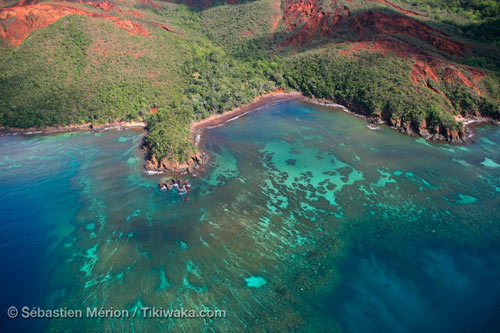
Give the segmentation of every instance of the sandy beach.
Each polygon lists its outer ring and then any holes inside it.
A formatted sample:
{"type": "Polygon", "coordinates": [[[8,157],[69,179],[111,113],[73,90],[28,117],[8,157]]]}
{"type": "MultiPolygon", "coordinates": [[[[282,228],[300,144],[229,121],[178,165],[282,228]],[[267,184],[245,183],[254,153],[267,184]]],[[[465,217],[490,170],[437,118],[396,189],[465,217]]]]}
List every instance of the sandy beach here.
{"type": "Polygon", "coordinates": [[[300,99],[304,98],[303,94],[297,91],[291,92],[286,92],[280,89],[257,97],[251,102],[247,104],[221,114],[214,114],[205,119],[194,122],[190,125],[190,129],[191,133],[196,134],[200,132],[203,128],[216,126],[255,110],[260,107],[269,103],[280,101],[300,99]]]}

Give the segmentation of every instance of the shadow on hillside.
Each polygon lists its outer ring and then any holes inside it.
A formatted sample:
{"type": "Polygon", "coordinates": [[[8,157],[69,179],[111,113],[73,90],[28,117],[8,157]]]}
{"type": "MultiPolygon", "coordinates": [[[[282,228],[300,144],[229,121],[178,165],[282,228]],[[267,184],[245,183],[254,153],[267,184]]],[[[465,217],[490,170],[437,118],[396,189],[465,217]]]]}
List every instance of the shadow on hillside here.
{"type": "Polygon", "coordinates": [[[183,4],[188,6],[196,10],[201,11],[218,6],[227,4],[232,5],[236,5],[244,3],[253,2],[259,0],[169,0],[168,2],[179,4],[183,4]]]}
{"type": "MultiPolygon", "coordinates": [[[[497,55],[498,45],[485,45],[483,40],[471,38],[470,34],[466,35],[460,32],[471,26],[462,26],[433,21],[422,21],[417,18],[404,15],[397,11],[390,8],[378,8],[374,10],[365,11],[361,10],[352,12],[350,16],[345,18],[327,35],[314,38],[305,39],[305,43],[286,45],[294,35],[301,32],[301,25],[291,32],[280,30],[273,33],[254,37],[246,40],[240,45],[235,45],[235,51],[233,55],[238,58],[262,58],[274,55],[288,55],[307,52],[324,47],[330,44],[335,44],[339,46],[344,43],[378,41],[382,40],[391,42],[395,45],[403,45],[412,50],[409,54],[417,54],[442,57],[450,61],[476,67],[481,67],[498,71],[500,67],[500,60],[497,55]],[[400,33],[392,33],[382,34],[375,26],[377,22],[370,25],[360,27],[355,25],[354,18],[366,12],[383,13],[399,18],[403,18],[423,27],[423,31],[417,31],[412,35],[402,28],[400,33]],[[436,37],[451,44],[464,44],[464,51],[463,56],[455,55],[438,48],[433,43],[436,37]],[[476,47],[470,47],[471,43],[476,44],[482,43],[480,48],[476,47]],[[472,62],[472,58],[480,58],[472,62]]],[[[484,25],[482,29],[488,28],[484,25]]],[[[317,37],[320,32],[316,32],[317,37]]]]}

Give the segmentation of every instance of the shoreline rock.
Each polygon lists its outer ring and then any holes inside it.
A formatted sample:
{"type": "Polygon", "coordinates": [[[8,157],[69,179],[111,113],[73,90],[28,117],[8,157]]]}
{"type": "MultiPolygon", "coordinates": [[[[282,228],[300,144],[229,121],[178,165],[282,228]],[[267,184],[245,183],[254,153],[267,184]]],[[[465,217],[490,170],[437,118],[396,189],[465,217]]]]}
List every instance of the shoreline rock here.
{"type": "Polygon", "coordinates": [[[171,191],[175,188],[179,191],[179,195],[183,195],[187,194],[191,191],[192,187],[190,182],[186,179],[181,179],[173,178],[168,181],[159,183],[158,187],[160,191],[171,191]]]}
{"type": "Polygon", "coordinates": [[[390,119],[383,119],[381,115],[368,115],[361,110],[355,107],[348,107],[336,103],[330,100],[313,98],[307,98],[303,101],[321,106],[339,108],[348,113],[364,119],[370,123],[382,125],[386,125],[396,130],[405,135],[412,136],[418,136],[430,141],[441,142],[447,142],[455,144],[468,144],[474,135],[474,131],[470,128],[478,124],[487,123],[497,124],[494,120],[485,117],[475,118],[464,118],[456,122],[463,125],[460,128],[453,130],[440,125],[434,128],[428,127],[425,118],[420,126],[409,121],[405,121],[403,117],[396,120],[390,119]]]}
{"type": "Polygon", "coordinates": [[[164,159],[158,161],[155,156],[150,156],[146,159],[144,167],[147,172],[153,172],[157,174],[176,176],[180,176],[189,175],[193,177],[196,177],[198,173],[205,171],[204,167],[208,164],[208,158],[206,153],[202,152],[197,152],[196,154],[192,154],[187,161],[180,163],[176,161],[171,161],[164,159]]]}
{"type": "Polygon", "coordinates": [[[280,89],[257,97],[251,102],[221,114],[215,114],[205,119],[195,122],[190,125],[190,134],[197,151],[196,153],[191,155],[187,161],[183,162],[171,161],[164,159],[158,161],[156,157],[149,155],[147,151],[145,152],[146,160],[144,167],[147,173],[152,174],[176,176],[191,175],[189,176],[196,177],[205,171],[210,159],[210,155],[205,152],[202,145],[204,129],[225,124],[225,123],[240,117],[250,112],[257,110],[261,107],[270,103],[304,98],[303,94],[296,91],[290,92],[286,92],[280,89]]]}
{"type": "Polygon", "coordinates": [[[434,128],[428,128],[425,120],[419,126],[409,121],[405,121],[402,117],[397,120],[387,119],[383,119],[381,115],[367,115],[362,109],[352,105],[345,106],[326,99],[310,98],[304,96],[297,92],[288,93],[280,92],[265,95],[255,99],[254,102],[231,111],[191,124],[190,128],[193,141],[197,149],[197,153],[192,155],[188,161],[181,163],[165,160],[157,161],[154,156],[150,156],[146,161],[145,169],[151,173],[176,176],[177,175],[189,175],[194,177],[206,171],[206,166],[209,161],[209,155],[200,147],[203,140],[203,129],[209,127],[222,125],[231,120],[258,109],[264,105],[283,100],[290,100],[299,99],[307,103],[328,107],[339,108],[352,115],[365,119],[369,124],[382,125],[386,125],[396,130],[405,135],[422,137],[426,140],[438,142],[447,142],[455,144],[466,144],[470,143],[474,133],[470,127],[483,123],[491,122],[489,123],[498,124],[493,119],[483,118],[464,118],[456,122],[464,125],[460,128],[455,130],[448,129],[441,125],[434,128]]]}

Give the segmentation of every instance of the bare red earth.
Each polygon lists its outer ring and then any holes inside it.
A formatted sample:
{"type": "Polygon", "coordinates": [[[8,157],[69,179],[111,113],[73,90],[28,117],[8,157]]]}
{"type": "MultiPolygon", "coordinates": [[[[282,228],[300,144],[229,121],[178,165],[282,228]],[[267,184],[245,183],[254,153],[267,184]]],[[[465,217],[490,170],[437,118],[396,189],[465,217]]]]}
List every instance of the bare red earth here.
{"type": "Polygon", "coordinates": [[[292,36],[279,45],[278,49],[289,45],[298,46],[304,46],[320,36],[325,37],[331,35],[335,31],[335,27],[345,18],[350,16],[349,9],[344,6],[336,8],[334,12],[325,12],[322,8],[320,3],[316,0],[302,0],[298,1],[284,0],[284,7],[283,23],[285,24],[287,32],[295,32],[292,36]]]}
{"type": "Polygon", "coordinates": [[[435,48],[451,55],[462,56],[469,47],[461,43],[447,38],[447,35],[425,24],[405,16],[380,12],[374,12],[368,11],[354,17],[351,23],[351,30],[356,31],[358,36],[362,39],[371,39],[379,35],[384,34],[388,35],[399,34],[407,35],[427,43],[431,45],[435,48]]]}
{"type": "Polygon", "coordinates": [[[105,11],[110,11],[115,9],[116,5],[107,1],[96,2],[88,1],[87,0],[86,4],[105,11]]]}
{"type": "Polygon", "coordinates": [[[438,73],[441,67],[439,63],[428,57],[427,61],[421,59],[417,59],[413,66],[410,76],[411,80],[418,85],[424,79],[429,78],[437,82],[438,80],[438,73]]]}
{"type": "MultiPolygon", "coordinates": [[[[68,3],[46,4],[39,3],[35,4],[26,4],[27,0],[25,1],[21,0],[20,6],[15,6],[11,8],[0,8],[0,37],[10,45],[17,47],[35,30],[46,27],[60,19],[66,16],[75,14],[85,16],[110,20],[118,27],[132,34],[142,36],[149,36],[149,31],[140,24],[134,21],[122,19],[118,17],[102,13],[97,13],[91,12],[75,7],[68,3]]],[[[95,3],[88,1],[86,3],[106,11],[113,10],[115,5],[106,1],[95,3]]],[[[164,28],[171,31],[166,25],[162,26],[164,28]]],[[[119,9],[115,11],[121,12],[119,9]]]]}
{"type": "Polygon", "coordinates": [[[120,28],[132,34],[140,36],[148,37],[149,35],[149,31],[144,27],[140,24],[134,21],[128,20],[117,20],[112,22],[120,28]]]}
{"type": "Polygon", "coordinates": [[[480,95],[482,95],[481,91],[478,87],[479,82],[487,75],[485,73],[473,68],[459,66],[442,59],[439,59],[433,56],[427,56],[421,51],[410,45],[397,42],[393,40],[377,40],[375,41],[366,41],[351,43],[348,44],[347,48],[339,53],[341,55],[349,55],[361,51],[378,52],[384,54],[393,54],[400,57],[415,59],[410,76],[410,80],[416,84],[426,87],[441,95],[451,103],[449,99],[443,92],[439,91],[428,85],[426,80],[430,79],[436,82],[440,82],[444,81],[449,82],[460,83],[474,90],[480,95]]]}
{"type": "Polygon", "coordinates": [[[92,17],[111,19],[118,19],[117,17],[89,12],[73,7],[62,5],[40,4],[17,7],[0,9],[0,37],[10,45],[18,47],[28,36],[31,32],[37,29],[43,28],[53,23],[64,16],[75,14],[92,17]]]}
{"type": "Polygon", "coordinates": [[[272,0],[271,5],[271,9],[273,10],[274,14],[272,17],[272,24],[271,33],[275,32],[277,30],[280,20],[281,22],[282,17],[281,4],[280,0],[272,0]]]}
{"type": "Polygon", "coordinates": [[[443,79],[448,82],[459,82],[468,87],[473,89],[480,95],[482,95],[482,93],[476,85],[461,71],[456,68],[446,68],[443,75],[443,79]]]}
{"type": "Polygon", "coordinates": [[[129,10],[127,10],[126,13],[132,16],[137,18],[142,19],[144,18],[144,14],[140,12],[129,10]]]}
{"type": "MultiPolygon", "coordinates": [[[[320,37],[334,36],[341,39],[345,33],[355,34],[357,39],[364,41],[372,41],[380,38],[380,35],[406,35],[429,44],[439,50],[451,55],[463,56],[468,47],[462,43],[449,39],[447,35],[425,24],[407,16],[389,13],[368,11],[352,17],[349,8],[340,5],[332,11],[325,11],[318,0],[285,0],[283,20],[286,32],[293,34],[278,46],[278,49],[291,45],[298,47],[304,46],[320,37]],[[346,19],[350,19],[348,31],[338,32],[338,25],[346,19]]],[[[386,4],[392,4],[384,0],[376,0],[386,4]]],[[[404,12],[404,8],[399,9],[404,12]]],[[[337,4],[334,0],[333,5],[337,4]]]]}
{"type": "Polygon", "coordinates": [[[432,88],[426,83],[425,79],[429,78],[437,82],[439,81],[443,81],[462,84],[472,89],[481,96],[483,95],[481,91],[478,87],[478,83],[486,76],[486,74],[477,70],[468,68],[461,68],[457,65],[452,64],[444,61],[440,61],[431,57],[425,58],[417,58],[416,62],[414,63],[410,77],[415,84],[422,84],[441,94],[444,94],[432,88]]]}

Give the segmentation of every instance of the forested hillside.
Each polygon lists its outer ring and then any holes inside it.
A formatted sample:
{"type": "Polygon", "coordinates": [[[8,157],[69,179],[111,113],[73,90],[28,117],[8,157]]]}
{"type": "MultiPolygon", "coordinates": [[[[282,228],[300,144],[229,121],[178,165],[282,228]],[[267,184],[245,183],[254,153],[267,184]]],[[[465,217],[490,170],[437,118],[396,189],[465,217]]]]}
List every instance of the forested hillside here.
{"type": "Polygon", "coordinates": [[[431,0],[400,1],[320,0],[177,1],[133,0],[111,1],[5,1],[0,2],[0,124],[8,128],[21,128],[88,123],[99,124],[122,120],[142,120],[148,123],[149,133],[145,142],[152,158],[182,162],[194,157],[195,149],[188,129],[191,122],[235,108],[263,94],[279,88],[302,91],[305,95],[330,99],[399,128],[404,132],[456,142],[465,140],[464,129],[458,119],[476,117],[499,118],[500,78],[499,1],[431,0]]]}

